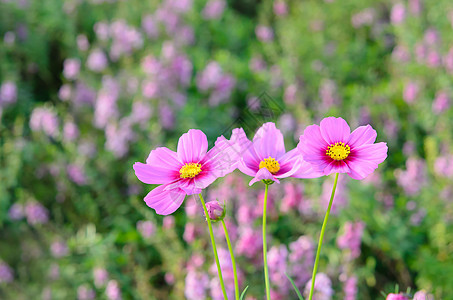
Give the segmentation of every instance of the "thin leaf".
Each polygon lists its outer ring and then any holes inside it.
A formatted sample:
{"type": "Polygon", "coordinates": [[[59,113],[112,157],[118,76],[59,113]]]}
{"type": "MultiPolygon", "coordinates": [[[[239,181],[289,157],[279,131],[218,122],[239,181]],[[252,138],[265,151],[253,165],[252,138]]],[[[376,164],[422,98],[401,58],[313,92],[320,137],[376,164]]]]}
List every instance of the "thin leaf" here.
{"type": "Polygon", "coordinates": [[[294,282],[290,276],[285,272],[286,277],[288,278],[292,285],[299,299],[300,300],[304,300],[299,290],[294,282]]]}
{"type": "Polygon", "coordinates": [[[244,300],[243,299],[249,286],[246,286],[242,293],[240,297],[240,300],[244,300]]]}

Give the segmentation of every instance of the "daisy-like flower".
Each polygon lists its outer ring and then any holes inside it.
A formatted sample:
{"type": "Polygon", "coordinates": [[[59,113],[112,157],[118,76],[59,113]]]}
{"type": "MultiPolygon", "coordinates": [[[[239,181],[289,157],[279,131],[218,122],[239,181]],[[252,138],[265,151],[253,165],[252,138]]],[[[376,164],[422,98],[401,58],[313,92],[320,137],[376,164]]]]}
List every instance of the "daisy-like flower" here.
{"type": "Polygon", "coordinates": [[[152,190],[144,199],[147,205],[152,208],[160,215],[167,215],[172,213],[180,207],[186,195],[198,194],[205,188],[217,179],[235,170],[240,156],[240,149],[236,141],[239,132],[238,129],[234,129],[230,140],[220,136],[215,143],[215,146],[207,152],[208,142],[205,134],[199,130],[191,129],[180,137],[177,148],[177,153],[165,147],[160,147],[151,151],[146,161],[146,165],[137,161],[133,166],[136,175],[140,181],[149,184],[161,184],[152,190]]]}
{"type": "Polygon", "coordinates": [[[239,128],[237,141],[241,148],[242,156],[238,166],[239,170],[245,174],[254,177],[248,185],[252,185],[256,182],[261,180],[279,182],[280,178],[292,177],[303,178],[313,178],[322,176],[324,174],[314,172],[310,164],[304,161],[297,148],[290,151],[286,152],[284,144],[284,139],[282,133],[276,127],[274,123],[268,122],[261,126],[255,135],[252,142],[248,140],[243,130],[239,128]]]}
{"type": "Polygon", "coordinates": [[[385,142],[375,143],[377,135],[376,131],[369,125],[359,127],[351,133],[350,128],[346,121],[342,118],[328,117],[321,121],[320,126],[316,125],[308,126],[301,137],[298,146],[297,146],[306,162],[310,163],[315,171],[320,172],[324,175],[328,175],[334,173],[346,173],[353,179],[361,180],[365,178],[370,174],[386,159],[388,148],[385,142]]]}

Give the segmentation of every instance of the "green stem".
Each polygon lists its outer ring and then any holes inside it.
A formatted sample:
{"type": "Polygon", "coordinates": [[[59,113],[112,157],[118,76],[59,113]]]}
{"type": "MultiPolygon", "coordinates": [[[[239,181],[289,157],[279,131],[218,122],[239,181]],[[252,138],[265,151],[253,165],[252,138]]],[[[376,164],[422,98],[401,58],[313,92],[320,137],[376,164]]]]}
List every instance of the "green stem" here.
{"type": "Polygon", "coordinates": [[[269,278],[267,260],[267,252],[266,231],[266,221],[267,201],[269,184],[265,184],[265,192],[263,204],[263,217],[262,228],[263,248],[263,256],[264,266],[265,280],[266,292],[267,300],[270,300],[270,289],[269,278]]]}
{"type": "Polygon", "coordinates": [[[213,233],[211,221],[209,217],[207,209],[203,198],[201,194],[201,192],[199,195],[204,211],[208,225],[211,240],[214,254],[217,267],[218,271],[219,279],[224,298],[226,300],[228,299],[225,287],[221,270],[220,264],[216,247],[216,245],[213,233]]]}
{"type": "Polygon", "coordinates": [[[331,196],[327,210],[323,223],[319,240],[318,245],[315,262],[313,270],[311,286],[309,297],[309,300],[312,300],[314,289],[315,282],[315,278],[317,271],[319,260],[320,253],[326,225],[330,212],[333,201],[339,175],[339,173],[336,173],[332,192],[331,196]]]}
{"type": "Polygon", "coordinates": [[[235,299],[238,300],[239,300],[239,288],[238,281],[236,264],[233,251],[228,233],[226,225],[223,219],[221,221],[224,229],[225,235],[226,240],[230,254],[232,262],[233,272],[234,277],[235,293],[235,299]]]}

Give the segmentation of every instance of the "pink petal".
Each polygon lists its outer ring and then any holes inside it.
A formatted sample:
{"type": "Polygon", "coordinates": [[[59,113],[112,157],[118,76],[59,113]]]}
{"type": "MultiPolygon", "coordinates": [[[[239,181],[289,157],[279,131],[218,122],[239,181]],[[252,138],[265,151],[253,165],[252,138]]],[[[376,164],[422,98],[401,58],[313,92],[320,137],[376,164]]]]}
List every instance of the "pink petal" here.
{"type": "Polygon", "coordinates": [[[274,123],[268,122],[261,126],[255,135],[253,141],[253,146],[261,161],[265,158],[271,157],[276,159],[285,154],[284,138],[281,132],[276,128],[274,123]]]}
{"type": "Polygon", "coordinates": [[[386,143],[380,142],[381,143],[370,144],[366,144],[356,148],[352,151],[348,160],[370,160],[375,162],[379,164],[383,162],[387,158],[387,154],[388,148],[386,143]]]}
{"type": "Polygon", "coordinates": [[[162,215],[168,215],[172,213],[178,209],[181,205],[185,198],[185,194],[182,190],[178,189],[165,190],[166,185],[162,185],[157,187],[147,194],[144,200],[149,207],[155,209],[156,213],[162,215]]]}
{"type": "Polygon", "coordinates": [[[196,186],[195,182],[195,178],[188,178],[184,179],[182,178],[166,185],[165,189],[166,191],[176,189],[180,189],[184,191],[187,195],[197,194],[201,193],[201,189],[196,186]]]}
{"type": "Polygon", "coordinates": [[[354,149],[354,152],[351,152],[352,156],[346,161],[350,169],[349,176],[354,179],[361,180],[365,178],[377,169],[379,164],[383,162],[387,156],[388,147],[387,147],[386,143],[378,143],[374,144],[366,144],[360,147],[354,149]]]}
{"type": "Polygon", "coordinates": [[[328,146],[327,142],[323,138],[321,134],[320,127],[317,125],[311,125],[304,130],[304,134],[300,137],[300,141],[297,147],[302,155],[303,156],[303,160],[311,164],[314,170],[314,171],[323,173],[323,171],[331,161],[326,157],[325,152],[328,146]]]}
{"type": "Polygon", "coordinates": [[[323,119],[320,124],[321,135],[328,144],[332,144],[336,142],[344,142],[348,141],[350,134],[350,128],[346,121],[341,118],[329,117],[323,119]]]}
{"type": "Polygon", "coordinates": [[[295,148],[284,155],[278,159],[279,165],[280,163],[280,169],[275,175],[276,178],[285,178],[291,176],[299,167],[299,162],[302,158],[302,156],[297,148],[295,148]]]}
{"type": "Polygon", "coordinates": [[[189,131],[181,136],[178,142],[177,150],[177,154],[180,161],[184,163],[194,163],[198,162],[203,158],[206,153],[208,146],[207,137],[201,130],[191,129],[189,131]]]}
{"type": "Polygon", "coordinates": [[[146,161],[146,164],[160,166],[167,169],[178,169],[178,170],[182,167],[183,163],[178,160],[178,158],[177,153],[165,147],[159,147],[154,150],[151,151],[146,161]]]}
{"type": "Polygon", "coordinates": [[[280,183],[278,179],[273,176],[266,168],[261,168],[256,174],[256,176],[250,181],[249,186],[250,186],[259,181],[264,180],[270,180],[280,183]]]}
{"type": "Polygon", "coordinates": [[[367,126],[361,126],[354,130],[351,134],[347,143],[352,148],[358,147],[364,144],[373,144],[375,141],[377,136],[377,132],[369,125],[365,125],[367,126]]]}
{"type": "Polygon", "coordinates": [[[228,140],[222,136],[217,139],[214,146],[206,155],[201,162],[203,171],[195,179],[195,184],[197,188],[205,188],[217,179],[217,178],[222,177],[234,171],[237,167],[240,159],[241,151],[240,143],[239,145],[236,140],[237,137],[233,130],[233,134],[231,140],[228,140]]]}
{"type": "Polygon", "coordinates": [[[307,162],[301,159],[297,164],[298,166],[294,172],[289,176],[296,178],[316,178],[324,176],[324,173],[319,171],[315,171],[310,163],[307,162]]]}
{"type": "Polygon", "coordinates": [[[333,173],[349,173],[350,171],[350,169],[348,165],[345,161],[340,161],[332,160],[327,166],[324,170],[324,175],[328,176],[329,175],[333,173]]]}
{"type": "Polygon", "coordinates": [[[165,167],[171,167],[167,165],[158,166],[160,165],[150,165],[137,162],[132,166],[138,179],[143,182],[149,184],[163,184],[168,183],[174,180],[179,177],[179,170],[172,169],[168,169],[165,167]]]}
{"type": "Polygon", "coordinates": [[[251,141],[249,141],[245,135],[244,131],[241,129],[236,131],[236,135],[235,139],[240,146],[242,155],[238,164],[238,169],[245,174],[251,176],[255,176],[259,169],[259,164],[261,160],[255,150],[251,141]]]}
{"type": "Polygon", "coordinates": [[[316,125],[310,125],[305,129],[303,134],[300,138],[300,142],[297,147],[303,156],[308,155],[321,155],[319,154],[324,153],[329,145],[324,139],[321,134],[320,126],[316,125]]]}

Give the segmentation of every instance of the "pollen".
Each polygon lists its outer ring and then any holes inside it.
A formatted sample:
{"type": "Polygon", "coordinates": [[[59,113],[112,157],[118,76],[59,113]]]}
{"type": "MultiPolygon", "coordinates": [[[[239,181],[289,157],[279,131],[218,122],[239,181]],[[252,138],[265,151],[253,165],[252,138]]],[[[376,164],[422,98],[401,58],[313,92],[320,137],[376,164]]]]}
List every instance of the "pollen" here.
{"type": "Polygon", "coordinates": [[[332,144],[328,147],[326,151],[326,155],[330,156],[333,159],[338,161],[346,159],[349,156],[350,152],[350,146],[342,142],[337,142],[333,144],[332,144]]]}
{"type": "Polygon", "coordinates": [[[270,158],[265,158],[264,160],[260,162],[259,166],[260,170],[262,168],[267,168],[270,173],[275,174],[280,170],[280,164],[274,158],[268,157],[270,158]]]}
{"type": "Polygon", "coordinates": [[[201,164],[197,163],[187,163],[179,169],[180,177],[181,178],[193,178],[199,174],[202,170],[201,169],[201,164]]]}

